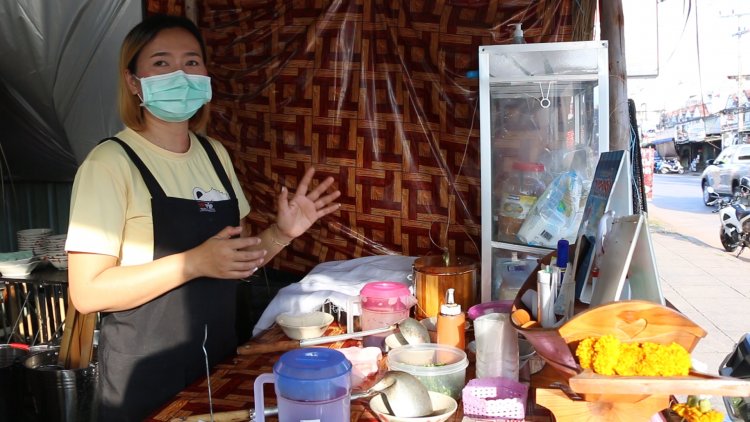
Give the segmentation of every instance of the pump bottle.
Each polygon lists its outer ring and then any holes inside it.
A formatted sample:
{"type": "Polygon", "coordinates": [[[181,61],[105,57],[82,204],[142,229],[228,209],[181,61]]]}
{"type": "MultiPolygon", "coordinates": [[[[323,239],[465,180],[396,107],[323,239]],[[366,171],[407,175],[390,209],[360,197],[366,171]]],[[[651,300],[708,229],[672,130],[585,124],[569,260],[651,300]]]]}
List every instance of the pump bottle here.
{"type": "Polygon", "coordinates": [[[439,314],[437,318],[437,343],[456,347],[463,350],[465,347],[465,325],[466,319],[465,314],[462,310],[460,304],[455,303],[454,292],[454,288],[448,288],[445,294],[445,302],[441,305],[439,314]]]}
{"type": "Polygon", "coordinates": [[[522,27],[522,23],[516,23],[509,25],[515,27],[513,35],[513,43],[516,44],[524,44],[526,43],[524,37],[524,35],[522,27]]]}

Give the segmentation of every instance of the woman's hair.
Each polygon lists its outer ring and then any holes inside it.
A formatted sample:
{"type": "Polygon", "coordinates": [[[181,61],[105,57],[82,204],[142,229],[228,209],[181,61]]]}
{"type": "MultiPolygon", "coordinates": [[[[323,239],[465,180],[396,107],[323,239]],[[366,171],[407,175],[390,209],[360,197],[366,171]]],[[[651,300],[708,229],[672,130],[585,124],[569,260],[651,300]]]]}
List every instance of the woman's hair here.
{"type": "MultiPolygon", "coordinates": [[[[200,45],[202,57],[205,64],[206,58],[205,45],[200,31],[193,22],[186,18],[178,16],[160,15],[155,15],[146,18],[132,29],[126,36],[121,47],[119,67],[119,106],[121,118],[126,126],[136,130],[142,130],[145,125],[143,114],[143,109],[140,105],[140,99],[129,90],[125,71],[129,70],[132,75],[136,75],[136,65],[139,55],[144,47],[156,37],[160,31],[172,28],[181,28],[192,34],[200,45]]],[[[204,133],[210,113],[209,104],[205,104],[189,121],[189,128],[194,132],[204,133]]]]}

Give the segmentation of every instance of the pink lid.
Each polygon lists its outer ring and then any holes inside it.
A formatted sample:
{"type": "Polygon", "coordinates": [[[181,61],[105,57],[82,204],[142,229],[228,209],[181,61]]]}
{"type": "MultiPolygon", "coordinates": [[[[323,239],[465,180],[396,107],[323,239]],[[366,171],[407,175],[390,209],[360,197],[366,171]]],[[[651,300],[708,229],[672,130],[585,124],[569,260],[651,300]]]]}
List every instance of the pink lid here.
{"type": "Polygon", "coordinates": [[[360,291],[360,297],[377,298],[390,298],[406,296],[410,296],[411,293],[406,285],[398,282],[384,281],[368,282],[360,291]]]}

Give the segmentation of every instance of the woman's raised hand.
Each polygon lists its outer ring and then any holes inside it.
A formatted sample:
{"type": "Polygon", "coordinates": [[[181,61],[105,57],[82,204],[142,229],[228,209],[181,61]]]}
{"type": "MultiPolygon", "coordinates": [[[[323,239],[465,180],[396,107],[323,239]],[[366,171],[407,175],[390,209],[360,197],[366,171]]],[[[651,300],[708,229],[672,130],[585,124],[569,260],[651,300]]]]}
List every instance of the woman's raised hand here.
{"type": "Polygon", "coordinates": [[[187,270],[191,278],[202,276],[224,279],[244,279],[253,274],[257,268],[263,265],[267,251],[263,249],[255,250],[244,250],[250,247],[260,244],[261,239],[257,237],[240,237],[242,227],[227,227],[195,248],[189,251],[189,255],[185,262],[187,270]]]}
{"type": "Polygon", "coordinates": [[[318,219],[339,209],[341,204],[332,202],[340,196],[339,190],[326,194],[327,189],[334,183],[333,177],[328,177],[310,192],[308,191],[315,172],[315,167],[310,167],[305,173],[294,194],[289,200],[289,191],[283,186],[278,198],[278,210],[276,222],[280,234],[291,239],[298,237],[313,225],[318,219]]]}

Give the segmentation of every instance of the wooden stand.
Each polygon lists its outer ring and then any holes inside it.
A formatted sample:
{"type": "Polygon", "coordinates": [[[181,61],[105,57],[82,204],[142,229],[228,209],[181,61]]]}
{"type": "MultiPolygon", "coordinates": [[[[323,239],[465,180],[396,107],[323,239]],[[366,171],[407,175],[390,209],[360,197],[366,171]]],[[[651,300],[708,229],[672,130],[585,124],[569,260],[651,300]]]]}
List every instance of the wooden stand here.
{"type": "Polygon", "coordinates": [[[565,393],[558,389],[541,388],[536,390],[536,403],[551,410],[557,422],[609,421],[613,422],[618,421],[626,422],[641,421],[647,421],[655,414],[669,407],[669,396],[657,396],[653,395],[639,396],[602,396],[595,400],[591,397],[586,397],[586,401],[573,401],[565,393]]]}
{"type": "Polygon", "coordinates": [[[535,395],[535,403],[550,410],[558,421],[648,421],[654,414],[669,407],[671,395],[701,394],[745,397],[750,395],[750,382],[734,378],[692,372],[686,376],[658,377],[636,376],[606,376],[593,373],[590,369],[572,372],[570,366],[560,364],[569,360],[579,341],[587,337],[598,337],[610,333],[623,342],[651,342],[663,344],[678,343],[691,352],[699,340],[706,335],[705,331],[678,312],[663,305],[646,301],[622,301],[600,306],[581,312],[558,329],[518,329],[530,342],[550,342],[551,336],[557,335],[568,348],[556,348],[554,355],[548,352],[549,348],[537,347],[537,351],[550,365],[531,377],[531,385],[535,395]],[[554,383],[559,383],[569,390],[569,394],[558,388],[552,388],[554,383]]]}
{"type": "Polygon", "coordinates": [[[554,415],[556,422],[611,421],[633,422],[642,421],[647,421],[655,414],[668,407],[670,402],[670,395],[660,394],[579,394],[571,388],[569,393],[580,397],[572,398],[560,388],[550,388],[553,383],[557,382],[569,387],[569,376],[555,369],[550,365],[546,365],[542,370],[531,377],[531,388],[535,396],[534,403],[549,410],[554,415]]]}

